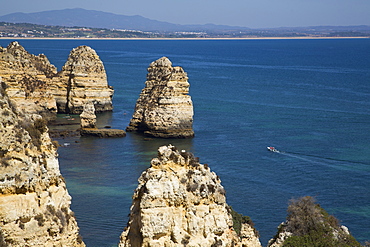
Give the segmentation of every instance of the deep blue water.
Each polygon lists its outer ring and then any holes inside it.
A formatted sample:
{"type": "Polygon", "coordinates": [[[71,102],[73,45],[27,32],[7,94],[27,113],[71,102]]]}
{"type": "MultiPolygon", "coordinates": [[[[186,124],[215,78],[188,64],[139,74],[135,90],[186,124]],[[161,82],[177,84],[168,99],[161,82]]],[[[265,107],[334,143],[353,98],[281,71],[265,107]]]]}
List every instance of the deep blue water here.
{"type": "MultiPolygon", "coordinates": [[[[227,193],[227,201],[238,212],[251,217],[260,233],[263,246],[276,232],[276,227],[286,218],[286,209],[290,199],[308,195],[315,196],[318,202],[329,212],[341,220],[360,242],[370,239],[370,39],[327,39],[321,40],[204,40],[200,41],[162,40],[153,41],[123,40],[105,41],[83,40],[20,40],[21,44],[32,54],[44,53],[54,65],[61,69],[71,49],[80,45],[88,45],[95,49],[104,63],[108,76],[109,84],[115,87],[114,112],[99,115],[99,124],[123,129],[128,125],[137,99],[145,81],[147,67],[153,61],[163,56],[168,56],[175,66],[182,66],[189,76],[190,89],[195,111],[194,122],[195,138],[188,140],[144,140],[142,136],[129,132],[126,138],[114,139],[74,138],[59,141],[72,143],[69,147],[59,149],[61,170],[72,198],[72,208],[76,214],[83,238],[87,246],[117,246],[119,236],[127,222],[132,195],[141,172],[148,167],[159,146],[171,143],[182,149],[190,150],[220,176],[227,193]],[[274,146],[278,149],[287,152],[279,154],[266,151],[266,146],[274,146]]],[[[6,46],[11,40],[0,40],[0,45],[6,46]]]]}

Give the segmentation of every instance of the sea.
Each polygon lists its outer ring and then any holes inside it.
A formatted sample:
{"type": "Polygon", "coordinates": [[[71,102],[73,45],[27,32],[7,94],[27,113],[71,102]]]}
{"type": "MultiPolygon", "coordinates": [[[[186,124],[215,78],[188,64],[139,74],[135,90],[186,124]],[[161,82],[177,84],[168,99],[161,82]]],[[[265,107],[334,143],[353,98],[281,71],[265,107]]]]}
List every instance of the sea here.
{"type": "MultiPolygon", "coordinates": [[[[127,133],[127,137],[106,139],[71,137],[57,140],[63,145],[58,149],[60,169],[72,199],[71,207],[76,216],[82,237],[88,247],[106,247],[117,246],[121,232],[127,224],[133,193],[140,175],[150,164],[150,160],[155,157],[159,146],[171,144],[191,152],[219,176],[226,190],[227,202],[239,213],[250,216],[260,234],[264,247],[276,232],[278,225],[286,219],[289,200],[311,195],[325,209],[347,227],[356,239],[362,243],[370,239],[370,39],[281,39],[259,40],[28,40],[20,39],[20,43],[29,52],[36,55],[42,53],[60,70],[72,49],[81,45],[87,45],[95,49],[103,62],[107,73],[109,85],[114,87],[113,112],[98,114],[98,127],[109,126],[120,129],[126,129],[133,113],[136,101],[145,85],[147,70],[150,63],[164,56],[168,57],[175,66],[181,66],[189,74],[190,94],[194,107],[194,125],[195,137],[191,139],[149,139],[134,133],[127,133]],[[274,146],[281,153],[267,152],[267,146],[274,146]]],[[[62,128],[78,128],[78,116],[73,116],[75,123],[62,128]]],[[[0,39],[0,45],[6,47],[12,40],[0,39]]],[[[58,119],[65,119],[66,115],[59,115],[58,119]]]]}

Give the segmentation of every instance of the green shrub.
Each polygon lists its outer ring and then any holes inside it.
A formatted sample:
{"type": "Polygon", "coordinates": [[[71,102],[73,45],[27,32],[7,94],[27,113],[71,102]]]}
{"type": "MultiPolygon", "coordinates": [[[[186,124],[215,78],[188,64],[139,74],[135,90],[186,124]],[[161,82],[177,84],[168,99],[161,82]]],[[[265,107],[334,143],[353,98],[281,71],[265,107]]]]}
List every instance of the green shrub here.
{"type": "Polygon", "coordinates": [[[254,228],[254,224],[250,217],[249,216],[245,216],[236,212],[230,205],[228,208],[228,209],[231,215],[232,215],[233,223],[233,227],[236,233],[240,236],[242,225],[243,224],[247,223],[248,224],[252,227],[257,237],[258,236],[259,238],[259,234],[258,231],[254,228]]]}
{"type": "Polygon", "coordinates": [[[42,118],[34,120],[34,123],[24,123],[23,125],[24,129],[28,132],[32,140],[32,142],[36,147],[40,148],[42,143],[41,140],[41,136],[47,129],[47,121],[42,118]]]}
{"type": "Polygon", "coordinates": [[[328,214],[320,205],[315,203],[315,198],[308,196],[297,199],[292,199],[288,208],[288,212],[286,228],[287,231],[292,233],[292,236],[288,238],[284,241],[283,247],[297,247],[295,246],[304,247],[361,247],[360,243],[356,241],[354,237],[343,232],[340,228],[339,221],[333,216],[328,214]]]}

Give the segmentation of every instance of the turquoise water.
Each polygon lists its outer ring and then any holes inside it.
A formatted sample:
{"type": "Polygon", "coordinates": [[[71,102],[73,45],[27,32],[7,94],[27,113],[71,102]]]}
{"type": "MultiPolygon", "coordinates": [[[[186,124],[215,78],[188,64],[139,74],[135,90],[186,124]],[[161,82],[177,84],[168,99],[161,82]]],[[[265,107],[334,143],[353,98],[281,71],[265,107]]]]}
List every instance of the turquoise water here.
{"type": "MultiPolygon", "coordinates": [[[[99,115],[99,124],[123,129],[128,125],[137,99],[145,81],[147,66],[153,61],[163,56],[168,56],[175,66],[182,66],[189,76],[190,92],[194,105],[194,129],[196,138],[188,140],[146,140],[141,136],[129,132],[126,138],[114,139],[72,138],[59,141],[72,143],[67,147],[59,149],[61,170],[73,199],[72,206],[78,220],[82,235],[87,246],[117,246],[119,236],[127,222],[132,195],[141,172],[148,167],[159,146],[171,143],[182,149],[190,150],[220,176],[227,193],[227,201],[237,211],[251,217],[260,233],[263,246],[276,232],[276,227],[286,218],[286,209],[290,199],[306,195],[315,196],[318,202],[329,212],[341,220],[359,241],[370,240],[370,49],[370,39],[336,39],[332,40],[265,40],[141,41],[43,40],[20,40],[21,44],[32,54],[44,53],[59,70],[66,60],[71,49],[79,45],[88,45],[95,49],[105,64],[109,82],[115,89],[113,112],[99,115]],[[285,152],[279,154],[266,151],[266,146],[273,146],[285,152]]],[[[6,46],[10,40],[0,40],[1,46],[6,46]]]]}

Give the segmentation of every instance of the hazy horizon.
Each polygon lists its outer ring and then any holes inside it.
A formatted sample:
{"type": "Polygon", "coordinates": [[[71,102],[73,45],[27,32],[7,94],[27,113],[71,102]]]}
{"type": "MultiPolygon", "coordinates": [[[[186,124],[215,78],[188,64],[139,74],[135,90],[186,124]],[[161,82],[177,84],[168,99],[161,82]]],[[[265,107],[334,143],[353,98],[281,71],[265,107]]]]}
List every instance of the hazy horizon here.
{"type": "Polygon", "coordinates": [[[30,13],[52,10],[60,10],[70,8],[81,8],[89,10],[95,10],[124,15],[140,15],[149,19],[184,25],[193,24],[210,24],[237,26],[256,28],[295,27],[314,26],[340,26],[363,25],[370,25],[370,1],[366,0],[313,0],[309,1],[285,0],[278,1],[270,0],[262,0],[257,2],[248,0],[217,0],[211,1],[207,0],[199,1],[194,0],[182,1],[174,0],[176,1],[165,0],[153,1],[145,0],[125,2],[117,0],[106,0],[103,2],[96,0],[70,0],[51,2],[47,2],[40,0],[29,1],[23,0],[4,1],[0,10],[0,16],[17,12],[30,13]]]}

